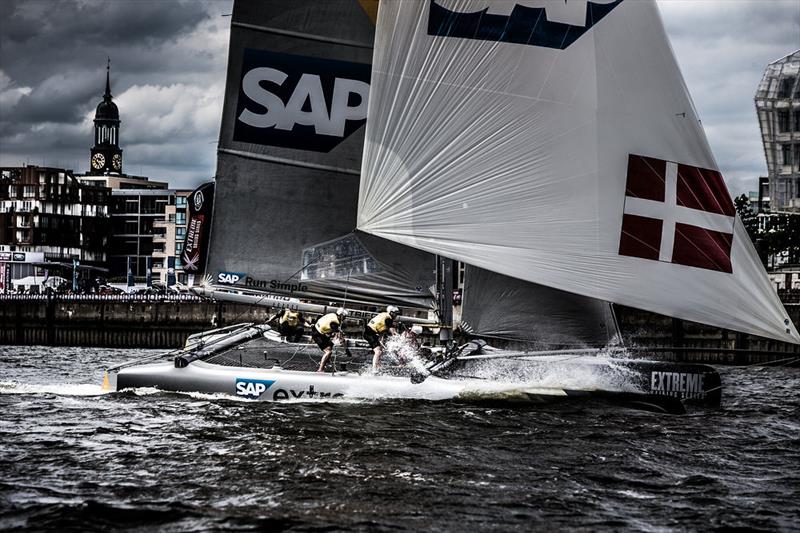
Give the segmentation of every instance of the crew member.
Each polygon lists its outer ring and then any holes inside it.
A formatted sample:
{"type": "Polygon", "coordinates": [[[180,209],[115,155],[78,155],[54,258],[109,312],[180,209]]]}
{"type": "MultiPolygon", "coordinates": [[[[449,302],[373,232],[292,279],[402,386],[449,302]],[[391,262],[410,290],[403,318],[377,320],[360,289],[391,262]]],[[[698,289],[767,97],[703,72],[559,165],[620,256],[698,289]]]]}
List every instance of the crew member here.
{"type": "Polygon", "coordinates": [[[396,335],[397,331],[394,322],[399,313],[399,309],[392,305],[386,307],[386,311],[378,314],[369,321],[365,327],[363,337],[368,343],[373,352],[373,369],[376,370],[380,367],[380,359],[383,352],[383,348],[382,343],[389,334],[396,335]]]}
{"type": "Polygon", "coordinates": [[[338,308],[335,313],[328,313],[317,320],[312,331],[312,338],[323,352],[323,356],[319,365],[318,372],[323,372],[324,368],[331,356],[334,344],[332,339],[338,339],[340,342],[344,342],[344,337],[341,331],[341,321],[348,316],[347,310],[343,308],[338,308]]]}
{"type": "Polygon", "coordinates": [[[288,342],[299,342],[304,332],[304,325],[305,319],[302,313],[296,310],[284,309],[278,317],[278,332],[285,337],[288,342]]]}
{"type": "Polygon", "coordinates": [[[417,351],[421,348],[419,337],[423,332],[423,327],[419,325],[415,325],[410,328],[406,329],[403,333],[403,337],[406,343],[415,350],[417,351]]]}

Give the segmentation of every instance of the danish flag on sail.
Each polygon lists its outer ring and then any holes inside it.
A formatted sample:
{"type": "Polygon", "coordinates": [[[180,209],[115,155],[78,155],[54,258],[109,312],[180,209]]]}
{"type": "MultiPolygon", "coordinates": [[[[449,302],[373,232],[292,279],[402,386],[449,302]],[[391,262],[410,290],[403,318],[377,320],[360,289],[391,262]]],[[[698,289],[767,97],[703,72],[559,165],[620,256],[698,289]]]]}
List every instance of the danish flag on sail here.
{"type": "Polygon", "coordinates": [[[735,209],[721,175],[718,171],[637,155],[630,154],[628,161],[626,192],[619,254],[724,272],[732,274],[731,251],[735,219],[735,209]]]}

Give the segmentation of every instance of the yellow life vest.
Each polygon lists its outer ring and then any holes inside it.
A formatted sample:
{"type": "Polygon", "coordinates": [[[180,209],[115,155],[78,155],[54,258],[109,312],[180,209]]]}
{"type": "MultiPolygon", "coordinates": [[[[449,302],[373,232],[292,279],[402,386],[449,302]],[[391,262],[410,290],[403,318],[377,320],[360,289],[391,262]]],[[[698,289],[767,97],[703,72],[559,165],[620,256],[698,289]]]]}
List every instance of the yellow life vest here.
{"type": "Polygon", "coordinates": [[[392,321],[391,315],[387,312],[382,312],[377,315],[371,319],[368,323],[368,327],[377,333],[382,334],[386,332],[389,328],[387,321],[392,321]]]}
{"type": "Polygon", "coordinates": [[[279,322],[282,324],[286,324],[290,326],[295,327],[299,324],[300,320],[300,312],[298,311],[285,310],[279,322]]]}
{"type": "Polygon", "coordinates": [[[338,316],[336,313],[330,313],[323,316],[316,322],[315,327],[318,332],[324,334],[329,334],[334,331],[332,327],[334,325],[339,326],[340,324],[338,316]]]}

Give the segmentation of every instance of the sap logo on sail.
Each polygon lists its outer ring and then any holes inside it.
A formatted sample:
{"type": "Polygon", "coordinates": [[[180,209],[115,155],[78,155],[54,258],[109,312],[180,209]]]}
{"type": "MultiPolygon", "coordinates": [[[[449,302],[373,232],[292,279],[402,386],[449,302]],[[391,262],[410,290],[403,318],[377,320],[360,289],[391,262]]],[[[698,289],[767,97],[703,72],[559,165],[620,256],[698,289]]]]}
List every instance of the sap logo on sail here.
{"type": "Polygon", "coordinates": [[[235,387],[237,395],[250,399],[257,399],[276,381],[272,380],[264,380],[245,378],[236,378],[235,387]]]}
{"type": "Polygon", "coordinates": [[[651,381],[650,392],[654,394],[658,394],[674,396],[680,398],[702,398],[705,396],[704,385],[704,375],[699,373],[668,372],[662,371],[653,371],[651,374],[651,381]]]}
{"type": "Polygon", "coordinates": [[[430,0],[430,7],[427,35],[502,42],[551,48],[564,50],[569,47],[620,4],[624,0],[566,0],[562,1],[544,0],[520,0],[504,2],[491,2],[487,0],[469,4],[470,12],[459,11],[465,6],[463,0],[430,0]]]}
{"type": "Polygon", "coordinates": [[[222,284],[233,285],[237,283],[241,279],[246,275],[244,273],[234,272],[219,272],[217,281],[222,284]]]}
{"type": "Polygon", "coordinates": [[[324,152],[328,152],[361,127],[366,122],[369,87],[370,65],[364,64],[245,49],[244,54],[233,139],[242,142],[324,152]]]}

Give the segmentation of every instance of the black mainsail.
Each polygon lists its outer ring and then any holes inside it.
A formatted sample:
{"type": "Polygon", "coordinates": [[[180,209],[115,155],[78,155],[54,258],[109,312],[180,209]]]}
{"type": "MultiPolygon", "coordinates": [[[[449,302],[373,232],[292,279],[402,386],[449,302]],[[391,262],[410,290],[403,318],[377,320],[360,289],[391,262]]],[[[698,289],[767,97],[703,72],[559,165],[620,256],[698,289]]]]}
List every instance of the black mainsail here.
{"type": "Polygon", "coordinates": [[[207,270],[216,282],[234,282],[241,287],[287,293],[299,298],[340,300],[346,295],[348,302],[395,303],[406,306],[430,307],[434,267],[432,255],[354,232],[374,33],[374,3],[351,0],[304,2],[276,1],[236,1],[233,12],[225,100],[219,141],[214,212],[207,270]]]}

